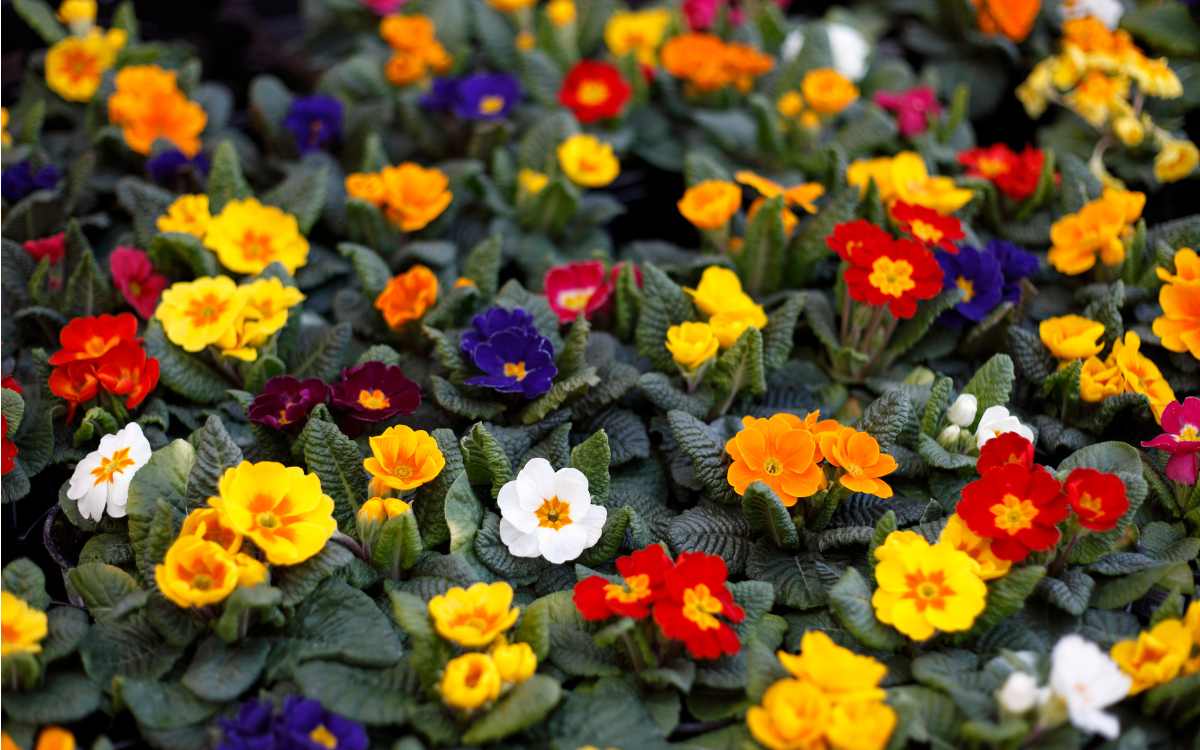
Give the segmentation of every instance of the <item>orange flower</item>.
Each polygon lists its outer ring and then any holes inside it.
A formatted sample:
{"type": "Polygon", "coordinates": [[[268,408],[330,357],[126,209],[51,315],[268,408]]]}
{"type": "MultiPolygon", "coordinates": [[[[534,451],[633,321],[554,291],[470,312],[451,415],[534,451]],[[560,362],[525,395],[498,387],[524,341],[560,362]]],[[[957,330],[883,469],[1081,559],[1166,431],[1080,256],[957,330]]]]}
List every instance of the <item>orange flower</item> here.
{"type": "Polygon", "coordinates": [[[821,115],[835,115],[843,111],[859,98],[859,90],[852,82],[836,70],[829,68],[819,68],[807,72],[802,80],[801,89],[805,100],[813,111],[821,115]]]}
{"type": "Polygon", "coordinates": [[[890,486],[880,478],[896,471],[897,463],[889,454],[881,453],[879,443],[870,434],[845,427],[818,433],[820,451],[825,461],[844,470],[838,481],[849,490],[890,498],[893,492],[890,486]]]}
{"type": "Polygon", "coordinates": [[[713,91],[732,85],[744,92],[749,91],[757,77],[769,72],[774,64],[773,58],[747,45],[735,43],[727,43],[712,34],[689,33],[677,36],[665,44],[661,53],[663,65],[671,75],[683,79],[702,92],[713,91]]]}
{"type": "Polygon", "coordinates": [[[1145,201],[1144,193],[1107,189],[1100,198],[1087,203],[1076,213],[1064,216],[1052,225],[1050,235],[1052,246],[1047,257],[1052,266],[1063,274],[1076,275],[1091,269],[1095,265],[1097,257],[1106,265],[1113,266],[1121,263],[1125,256],[1124,237],[1132,231],[1131,225],[1140,217],[1145,201]]]}
{"type": "Polygon", "coordinates": [[[394,490],[411,490],[433,480],[445,466],[445,460],[435,439],[423,430],[414,430],[406,425],[396,425],[369,439],[373,456],[364,460],[363,466],[372,476],[374,482],[394,490]]]}
{"type": "Polygon", "coordinates": [[[415,163],[407,162],[396,166],[386,167],[380,174],[383,182],[386,200],[386,214],[391,222],[407,232],[419,231],[443,213],[453,200],[448,178],[442,171],[435,168],[426,169],[415,163]]]}
{"type": "Polygon", "coordinates": [[[1175,352],[1189,352],[1195,359],[1200,359],[1200,256],[1190,248],[1180,248],[1173,259],[1177,273],[1173,276],[1165,269],[1157,269],[1158,277],[1166,283],[1159,291],[1159,302],[1164,314],[1153,320],[1152,331],[1161,338],[1162,347],[1175,352]]]}
{"type": "Polygon", "coordinates": [[[978,24],[981,31],[988,34],[1000,33],[1015,42],[1020,42],[1028,37],[1037,18],[1041,4],[1040,0],[971,0],[976,8],[978,24]]]}
{"type": "Polygon", "coordinates": [[[206,125],[207,115],[201,106],[187,98],[177,85],[175,72],[152,65],[123,67],[115,77],[116,90],[108,99],[109,121],[122,128],[125,143],[135,152],[148,156],[155,141],[160,138],[169,141],[188,156],[194,156],[200,149],[200,134],[206,125]]]}
{"type": "Polygon", "coordinates": [[[380,35],[394,51],[385,68],[385,73],[389,81],[396,85],[408,85],[426,79],[430,72],[442,73],[449,69],[454,60],[437,39],[433,22],[426,16],[418,14],[405,15],[390,15],[384,18],[380,25],[380,35]]]}
{"type": "Polygon", "coordinates": [[[825,477],[818,463],[820,459],[816,440],[811,432],[798,417],[784,412],[768,418],[744,417],[742,430],[726,443],[725,450],[734,459],[727,472],[727,480],[737,494],[743,495],[752,482],[761,481],[775,491],[785,506],[794,506],[798,498],[812,496],[825,485],[825,477]]]}
{"type": "Polygon", "coordinates": [[[382,312],[387,324],[393,329],[398,329],[407,322],[419,319],[437,301],[438,287],[437,278],[429,268],[418,263],[407,271],[392,278],[384,289],[375,299],[375,307],[382,312]]]}
{"type": "Polygon", "coordinates": [[[684,217],[695,226],[701,229],[714,230],[722,228],[739,209],[741,202],[741,190],[733,183],[722,180],[705,180],[688,188],[682,198],[677,202],[677,206],[684,217]]]}

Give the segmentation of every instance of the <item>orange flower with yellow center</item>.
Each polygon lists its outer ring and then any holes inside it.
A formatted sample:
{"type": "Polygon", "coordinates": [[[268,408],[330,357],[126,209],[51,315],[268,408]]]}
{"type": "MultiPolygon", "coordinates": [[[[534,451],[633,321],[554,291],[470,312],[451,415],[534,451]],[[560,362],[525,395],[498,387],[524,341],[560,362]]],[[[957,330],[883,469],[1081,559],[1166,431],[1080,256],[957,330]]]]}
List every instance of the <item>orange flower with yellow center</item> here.
{"type": "Polygon", "coordinates": [[[416,264],[407,271],[392,278],[382,292],[376,297],[374,307],[381,311],[389,327],[397,330],[406,323],[421,318],[430,307],[436,302],[438,293],[438,279],[427,266],[416,264]]]}
{"type": "Polygon", "coordinates": [[[1159,302],[1164,313],[1153,321],[1152,330],[1160,339],[1163,347],[1174,352],[1187,352],[1200,361],[1200,256],[1190,248],[1181,248],[1175,253],[1174,260],[1176,271],[1174,275],[1162,268],[1157,269],[1158,276],[1165,283],[1159,292],[1159,302]]]}
{"type": "Polygon", "coordinates": [[[818,463],[820,459],[817,441],[811,432],[798,417],[784,412],[768,418],[743,417],[743,428],[725,444],[725,451],[734,460],[727,471],[727,480],[738,495],[743,495],[753,481],[763,482],[777,494],[785,506],[793,506],[800,497],[810,497],[825,486],[825,477],[818,463]]]}
{"type": "Polygon", "coordinates": [[[881,478],[896,471],[897,463],[893,457],[880,451],[879,443],[870,434],[845,427],[818,433],[820,453],[827,462],[842,470],[837,481],[849,490],[887,498],[893,495],[892,488],[881,478]]]}
{"type": "Polygon", "coordinates": [[[716,230],[724,227],[740,207],[742,198],[741,191],[736,184],[722,180],[705,180],[689,187],[677,205],[682,215],[697,228],[708,230],[716,230]]]}
{"type": "Polygon", "coordinates": [[[396,490],[409,490],[414,489],[434,479],[445,467],[445,459],[435,439],[424,430],[414,430],[406,425],[396,425],[369,439],[372,456],[364,460],[363,466],[380,485],[396,490]]]}
{"type": "Polygon", "coordinates": [[[1182,620],[1175,618],[1162,620],[1150,630],[1141,632],[1136,639],[1120,641],[1113,645],[1110,656],[1132,680],[1130,695],[1139,693],[1147,689],[1173,680],[1182,670],[1192,651],[1193,641],[1190,633],[1182,620]]]}

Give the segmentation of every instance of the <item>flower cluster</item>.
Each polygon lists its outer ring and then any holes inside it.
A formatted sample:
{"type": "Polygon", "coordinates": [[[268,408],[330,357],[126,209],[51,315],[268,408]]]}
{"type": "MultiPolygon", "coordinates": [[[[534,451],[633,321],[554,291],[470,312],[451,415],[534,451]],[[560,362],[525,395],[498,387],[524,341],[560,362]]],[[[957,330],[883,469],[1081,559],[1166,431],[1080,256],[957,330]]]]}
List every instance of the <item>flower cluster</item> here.
{"type": "Polygon", "coordinates": [[[227,276],[213,277],[199,277],[190,282],[177,282],[163,292],[155,314],[169,340],[187,352],[200,352],[212,345],[221,356],[254,362],[258,357],[258,350],[286,324],[290,310],[305,298],[297,288],[285,285],[277,278],[263,278],[239,285],[227,276]]]}
{"type": "Polygon", "coordinates": [[[856,160],[847,167],[846,176],[848,183],[858,187],[865,193],[870,183],[874,183],[881,200],[888,205],[898,201],[926,207],[945,215],[951,214],[966,205],[974,196],[974,190],[958,187],[951,177],[930,175],[922,155],[912,151],[904,151],[892,157],[882,157],[856,160]]]}
{"type": "Polygon", "coordinates": [[[370,742],[363,726],[340,715],[327,710],[318,701],[297,696],[288,696],[278,708],[268,699],[251,699],[242,704],[235,715],[217,720],[221,730],[221,738],[216,750],[283,750],[293,748],[312,750],[327,748],[335,750],[367,750],[370,742]]]}
{"type": "Polygon", "coordinates": [[[155,140],[164,139],[191,158],[200,150],[200,136],[207,122],[207,115],[201,106],[187,97],[177,84],[176,73],[154,65],[139,65],[121,68],[114,79],[115,90],[108,99],[108,117],[110,122],[121,129],[125,143],[134,151],[143,155],[149,155],[155,140]]]}
{"type": "Polygon", "coordinates": [[[687,33],[672,38],[661,48],[661,62],[666,71],[675,77],[684,80],[692,90],[702,94],[717,91],[731,85],[742,93],[749,92],[757,78],[771,71],[774,66],[774,58],[742,43],[725,41],[714,35],[703,33],[687,33]]]}
{"type": "Polygon", "coordinates": [[[1113,342],[1110,352],[1103,361],[1097,356],[1090,356],[1084,361],[1080,375],[1080,397],[1087,402],[1097,402],[1122,393],[1138,393],[1145,396],[1156,419],[1161,420],[1161,415],[1168,404],[1175,400],[1174,391],[1155,362],[1140,351],[1141,339],[1135,331],[1126,331],[1124,337],[1113,342]]]}
{"type": "Polygon", "coordinates": [[[739,277],[732,270],[718,266],[709,266],[703,271],[698,287],[684,289],[700,313],[707,317],[707,324],[722,348],[732,347],[747,329],[752,328],[760,330],[767,325],[768,318],[762,306],[744,292],[739,277]]]}
{"type": "Polygon", "coordinates": [[[1157,277],[1164,283],[1159,292],[1158,299],[1163,312],[1152,324],[1153,333],[1160,338],[1162,346],[1171,351],[1190,354],[1193,358],[1200,360],[1200,255],[1190,248],[1183,247],[1176,251],[1173,258],[1175,270],[1174,274],[1163,268],[1156,268],[1157,277]]]}
{"type": "Polygon", "coordinates": [[[405,376],[400,367],[376,361],[370,361],[341,370],[340,379],[331,386],[316,378],[300,379],[287,375],[270,378],[246,410],[251,421],[275,429],[299,428],[316,405],[329,403],[346,432],[356,435],[368,426],[412,413],[420,405],[421,393],[419,386],[405,376]]]}
{"type": "Polygon", "coordinates": [[[550,340],[540,334],[534,325],[532,316],[521,308],[509,309],[494,307],[472,318],[472,328],[463,333],[460,344],[461,350],[483,374],[467,379],[468,384],[492,389],[504,393],[517,393],[528,399],[536,398],[549,390],[558,370],[555,362],[553,346],[550,340]]]}
{"type": "Polygon", "coordinates": [[[199,239],[211,250],[226,269],[237,274],[259,274],[273,263],[279,263],[291,275],[308,262],[309,243],[301,232],[296,217],[275,206],[264,204],[253,198],[228,201],[216,216],[211,215],[207,195],[189,194],[178,197],[156,221],[159,231],[191,234],[199,239]]]}
{"type": "Polygon", "coordinates": [[[1183,618],[1174,617],[1161,620],[1150,629],[1142,631],[1135,639],[1119,641],[1112,646],[1110,653],[1111,659],[1133,680],[1128,692],[1132,695],[1171,681],[1178,676],[1200,673],[1200,601],[1192,601],[1183,618]]]}
{"type": "MultiPolygon", "coordinates": [[[[98,397],[122,397],[125,409],[137,408],[155,388],[159,378],[159,361],[148,356],[137,333],[137,319],[129,313],[74,318],[59,333],[61,349],[49,357],[49,364],[53,366],[49,379],[50,392],[68,402],[67,422],[72,421],[78,406],[98,397]]],[[[118,403],[117,398],[111,398],[109,405],[118,403]]]]}
{"type": "Polygon", "coordinates": [[[367,202],[380,209],[393,225],[405,232],[414,232],[423,229],[440,216],[450,204],[453,197],[446,174],[437,168],[425,168],[413,162],[406,162],[396,166],[388,166],[377,172],[367,173],[352,173],[345,178],[345,188],[348,196],[367,202]]]}
{"type": "Polygon", "coordinates": [[[404,15],[388,15],[381,21],[379,29],[380,35],[393,50],[385,68],[385,73],[389,81],[398,86],[406,86],[427,80],[431,74],[445,72],[453,65],[453,58],[437,39],[435,25],[429,17],[419,14],[404,15]]]}
{"type": "Polygon", "coordinates": [[[1052,225],[1050,235],[1052,246],[1047,256],[1049,263],[1059,272],[1069,275],[1078,275],[1093,268],[1098,260],[1106,266],[1119,266],[1125,259],[1127,241],[1133,235],[1133,226],[1138,220],[1145,204],[1145,194],[1109,188],[1100,197],[1087,203],[1077,212],[1062,217],[1052,225]]]}
{"type": "Polygon", "coordinates": [[[959,153],[957,159],[965,168],[968,176],[989,180],[1006,196],[1014,201],[1022,201],[1032,196],[1037,190],[1045,162],[1045,152],[1030,145],[1018,152],[1013,151],[1007,144],[998,143],[991,146],[968,149],[959,153]]]}

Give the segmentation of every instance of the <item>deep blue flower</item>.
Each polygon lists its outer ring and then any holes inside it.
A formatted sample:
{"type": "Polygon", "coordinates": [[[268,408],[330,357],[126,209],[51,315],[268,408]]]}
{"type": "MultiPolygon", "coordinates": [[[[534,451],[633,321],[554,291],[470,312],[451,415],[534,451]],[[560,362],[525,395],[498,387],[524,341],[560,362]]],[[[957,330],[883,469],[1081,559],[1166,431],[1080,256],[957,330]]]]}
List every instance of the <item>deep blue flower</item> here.
{"type": "Polygon", "coordinates": [[[507,329],[522,329],[537,333],[532,316],[522,308],[507,309],[500,307],[494,307],[475,316],[472,321],[472,328],[463,333],[460,344],[461,351],[468,357],[473,357],[475,349],[493,335],[507,329]]]}
{"type": "Polygon", "coordinates": [[[342,126],[343,108],[340,100],[323,94],[294,99],[284,120],[284,125],[293,135],[301,154],[318,150],[340,139],[342,126]]]}
{"type": "Polygon", "coordinates": [[[235,717],[220,719],[218,723],[222,731],[222,738],[216,750],[276,750],[285,746],[277,744],[275,739],[272,702],[264,700],[250,700],[242,704],[235,717]]]}
{"type": "Polygon", "coordinates": [[[460,79],[457,83],[454,110],[460,118],[474,120],[496,120],[505,117],[521,97],[521,87],[516,78],[506,73],[477,73],[460,79]]]}
{"type": "Polygon", "coordinates": [[[946,315],[946,322],[960,326],[965,320],[979,322],[1000,304],[1004,279],[999,261],[988,251],[965,245],[960,247],[957,255],[938,251],[936,257],[943,270],[943,289],[948,290],[958,287],[964,291],[964,299],[946,315]]]}
{"type": "Polygon", "coordinates": [[[277,727],[277,737],[281,748],[300,750],[367,750],[368,740],[365,730],[361,725],[337,714],[325,710],[318,701],[294,696],[287,698],[283,706],[281,719],[277,727]]]}
{"type": "Polygon", "coordinates": [[[201,178],[207,175],[210,165],[208,157],[203,152],[198,152],[195,157],[189,157],[178,149],[172,148],[160,152],[146,161],[146,168],[148,173],[153,181],[161,185],[173,186],[179,180],[191,175],[201,178]]]}
{"type": "Polygon", "coordinates": [[[987,243],[985,250],[991,253],[997,260],[1000,265],[1004,280],[1002,295],[1002,300],[1008,302],[1017,302],[1020,298],[1020,280],[1031,276],[1038,271],[1039,264],[1037,256],[1010,242],[997,239],[993,239],[987,243]]]}
{"type": "Polygon", "coordinates": [[[458,89],[458,80],[451,77],[440,77],[434,79],[429,90],[419,100],[420,106],[429,111],[448,112],[453,108],[457,99],[458,89]]]}
{"type": "Polygon", "coordinates": [[[47,190],[55,188],[61,176],[61,172],[55,165],[47,165],[35,171],[29,161],[25,160],[2,172],[0,176],[0,192],[5,200],[14,203],[21,200],[36,190],[47,190]]]}
{"type": "Polygon", "coordinates": [[[528,400],[541,395],[550,389],[552,381],[557,373],[552,346],[548,340],[531,329],[511,328],[495,333],[473,350],[472,358],[476,366],[486,374],[467,379],[468,384],[486,387],[507,393],[522,393],[528,400]]]}

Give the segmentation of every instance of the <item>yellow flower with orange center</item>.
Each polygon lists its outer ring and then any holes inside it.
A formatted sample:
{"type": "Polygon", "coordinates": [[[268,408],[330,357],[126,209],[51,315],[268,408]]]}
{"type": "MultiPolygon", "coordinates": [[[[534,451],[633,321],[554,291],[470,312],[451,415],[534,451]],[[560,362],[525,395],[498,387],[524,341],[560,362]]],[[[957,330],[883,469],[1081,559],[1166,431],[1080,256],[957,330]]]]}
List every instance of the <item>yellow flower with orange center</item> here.
{"type": "Polygon", "coordinates": [[[569,137],[559,145],[556,152],[559,165],[563,172],[571,181],[580,186],[596,188],[607,186],[615,180],[620,172],[620,165],[611,145],[589,134],[577,134],[569,137]]]}
{"type": "Polygon", "coordinates": [[[616,57],[622,57],[629,54],[633,54],[642,65],[653,66],[657,61],[657,51],[671,23],[672,18],[670,10],[663,8],[651,8],[637,11],[616,11],[609,18],[604,29],[604,38],[610,52],[616,57]]]}
{"type": "Polygon", "coordinates": [[[979,576],[986,581],[1002,577],[1009,572],[1012,562],[998,558],[991,549],[991,540],[975,535],[958,514],[951,514],[938,539],[938,544],[944,544],[967,554],[979,565],[979,576]]]}
{"type": "MultiPolygon", "coordinates": [[[[745,300],[734,300],[739,305],[734,308],[716,313],[710,317],[708,323],[715,335],[721,347],[726,349],[733,346],[745,331],[749,328],[760,330],[768,324],[768,318],[762,306],[754,303],[744,304],[745,300]]],[[[749,296],[744,299],[749,300],[749,296]]]]}
{"type": "Polygon", "coordinates": [[[740,208],[742,196],[740,188],[734,183],[722,180],[704,180],[688,188],[677,204],[682,215],[697,228],[708,230],[717,230],[723,228],[740,208]]]}
{"type": "Polygon", "coordinates": [[[1129,695],[1134,695],[1147,689],[1170,681],[1179,675],[1191,654],[1194,643],[1192,636],[1181,619],[1171,618],[1160,622],[1151,629],[1140,633],[1136,639],[1118,641],[1110,650],[1111,657],[1124,672],[1132,678],[1129,695]]]}
{"type": "Polygon", "coordinates": [[[200,105],[188,99],[177,85],[175,72],[152,65],[122,67],[115,77],[115,92],[108,98],[108,113],[110,122],[122,129],[124,139],[129,148],[140,154],[148,155],[156,139],[165,139],[189,157],[194,156],[200,149],[200,135],[207,122],[207,115],[200,105]]]}
{"type": "Polygon", "coordinates": [[[375,482],[394,490],[409,490],[414,489],[434,479],[445,467],[445,459],[435,439],[424,430],[414,430],[406,425],[395,425],[369,440],[372,456],[364,460],[363,466],[373,477],[375,482]]]}
{"type": "Polygon", "coordinates": [[[860,655],[851,650],[838,645],[823,631],[812,630],[805,633],[801,641],[800,653],[793,655],[781,650],[776,653],[784,667],[794,678],[811,682],[836,701],[882,701],[887,695],[880,685],[887,673],[886,665],[871,657],[860,655]]]}
{"type": "Polygon", "coordinates": [[[278,262],[291,274],[306,264],[309,250],[308,240],[301,234],[296,217],[277,207],[263,204],[253,198],[229,201],[210,223],[204,239],[205,245],[215,253],[224,267],[236,273],[249,274],[260,273],[273,262],[278,262]]]}
{"type": "Polygon", "coordinates": [[[168,549],[162,563],[155,567],[155,581],[165,597],[180,607],[200,607],[217,603],[224,600],[238,586],[239,570],[233,555],[219,544],[195,535],[181,535],[168,549]]]}
{"type": "Polygon", "coordinates": [[[216,543],[231,554],[236,554],[240,549],[242,542],[242,536],[237,532],[225,524],[220,512],[216,509],[211,507],[193,509],[185,518],[179,536],[197,536],[206,541],[216,543]]]}
{"type": "Polygon", "coordinates": [[[360,526],[368,522],[382,523],[388,520],[402,515],[411,511],[411,504],[397,498],[387,498],[373,497],[361,505],[356,514],[360,526]]]}
{"type": "Polygon", "coordinates": [[[93,28],[85,36],[69,36],[53,44],[45,55],[45,77],[47,86],[65,100],[77,102],[90,101],[99,88],[105,72],[112,68],[118,54],[125,44],[127,37],[125,30],[113,29],[106,32],[93,28]]]}
{"type": "Polygon", "coordinates": [[[1105,332],[1105,324],[1077,315],[1071,314],[1046,319],[1039,324],[1039,335],[1042,342],[1057,359],[1064,360],[1085,359],[1099,354],[1104,346],[1102,339],[1105,332]]]}
{"type": "Polygon", "coordinates": [[[803,97],[809,108],[819,114],[826,116],[835,115],[843,111],[859,98],[859,90],[851,81],[833,68],[819,68],[807,72],[802,80],[801,89],[803,97]]]}
{"type": "Polygon", "coordinates": [[[231,278],[224,276],[214,277],[200,277],[190,282],[177,282],[163,292],[154,316],[162,323],[165,334],[171,342],[190,352],[198,352],[222,339],[234,324],[247,300],[231,278]]]}
{"type": "Polygon", "coordinates": [[[1162,412],[1169,403],[1176,400],[1173,390],[1155,363],[1139,351],[1141,343],[1140,338],[1135,331],[1126,331],[1124,339],[1114,342],[1110,358],[1115,361],[1126,384],[1126,390],[1144,395],[1148,398],[1152,410],[1156,418],[1160,420],[1162,412]]]}
{"type": "Polygon", "coordinates": [[[960,632],[970,629],[986,604],[987,587],[979,573],[979,565],[969,555],[946,544],[931,545],[921,536],[912,532],[892,532],[875,551],[878,562],[875,568],[877,587],[872,597],[872,604],[879,620],[915,640],[926,640],[938,632],[960,632]]]}
{"type": "Polygon", "coordinates": [[[549,182],[549,176],[544,173],[528,168],[523,168],[518,172],[517,179],[517,183],[521,192],[528,195],[535,195],[541,192],[549,182]]]}
{"type": "Polygon", "coordinates": [[[270,337],[286,325],[290,309],[301,303],[306,298],[297,288],[285,285],[278,278],[265,278],[239,286],[238,293],[244,301],[233,324],[215,344],[223,355],[247,361],[257,360],[257,349],[263,346],[270,337]]]}
{"type": "Polygon", "coordinates": [[[825,461],[843,470],[838,477],[839,483],[851,491],[866,493],[885,498],[892,497],[892,488],[881,478],[897,470],[897,463],[893,457],[881,451],[877,440],[867,433],[844,427],[837,430],[828,430],[818,434],[819,450],[825,461]]]}
{"type": "Polygon", "coordinates": [[[436,302],[438,294],[438,279],[429,268],[421,264],[416,264],[408,270],[392,278],[374,301],[375,308],[381,311],[389,327],[397,330],[406,323],[420,319],[431,306],[436,302]]]}
{"type": "Polygon", "coordinates": [[[776,493],[785,506],[794,506],[799,498],[810,497],[825,486],[825,476],[818,463],[821,459],[816,438],[795,415],[780,413],[768,418],[743,417],[743,429],[726,442],[725,451],[733,460],[727,471],[727,481],[737,494],[744,495],[750,484],[756,481],[764,483],[776,493]]]}
{"type": "Polygon", "coordinates": [[[1166,283],[1159,289],[1159,302],[1164,313],[1153,321],[1152,330],[1159,337],[1163,347],[1174,352],[1189,352],[1195,359],[1200,359],[1200,256],[1190,248],[1181,248],[1174,254],[1175,275],[1162,268],[1156,269],[1159,278],[1166,283]]]}
{"type": "Polygon", "coordinates": [[[501,675],[493,659],[486,654],[474,653],[467,653],[450,660],[446,665],[438,688],[443,701],[449,707],[466,711],[477,709],[499,697],[502,686],[501,675]]]}
{"type": "Polygon", "coordinates": [[[1184,665],[1183,672],[1189,675],[1200,672],[1200,600],[1194,599],[1186,610],[1184,618],[1184,624],[1191,637],[1193,645],[1192,654],[1189,659],[1184,665]]]}
{"type": "Polygon", "coordinates": [[[828,728],[826,733],[831,746],[839,750],[884,750],[888,745],[897,723],[897,715],[894,709],[879,700],[866,702],[845,702],[837,704],[833,707],[828,728]]]}
{"type": "Polygon", "coordinates": [[[205,237],[212,219],[209,208],[209,200],[207,195],[201,194],[185,194],[176,198],[168,208],[166,213],[157,218],[156,225],[160,232],[175,232],[189,234],[201,239],[205,237]]]}
{"type": "Polygon", "coordinates": [[[491,644],[515,623],[520,613],[519,608],[512,607],[513,589],[507,582],[499,581],[494,583],[477,582],[467,588],[453,587],[443,594],[433,597],[428,604],[429,614],[439,635],[449,641],[466,648],[482,648],[491,644]]]}
{"type": "Polygon", "coordinates": [[[547,3],[546,10],[546,16],[554,26],[561,28],[569,25],[575,22],[576,18],[576,8],[574,0],[551,0],[547,3]]]}
{"type": "Polygon", "coordinates": [[[1077,85],[1065,98],[1066,103],[1084,119],[1095,127],[1102,127],[1113,112],[1123,111],[1129,92],[1129,80],[1123,76],[1111,76],[1099,70],[1093,70],[1083,77],[1077,85]]]}
{"type": "Polygon", "coordinates": [[[5,656],[23,653],[33,654],[40,653],[42,649],[41,643],[48,634],[48,619],[45,613],[31,606],[27,602],[8,591],[3,591],[0,595],[0,650],[0,655],[5,656]]]}

